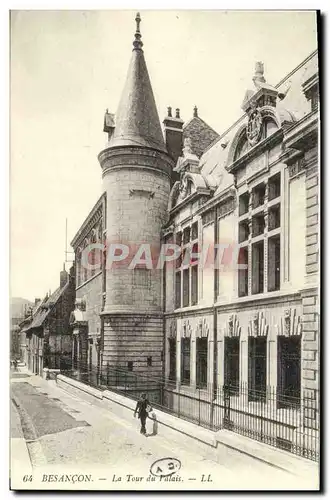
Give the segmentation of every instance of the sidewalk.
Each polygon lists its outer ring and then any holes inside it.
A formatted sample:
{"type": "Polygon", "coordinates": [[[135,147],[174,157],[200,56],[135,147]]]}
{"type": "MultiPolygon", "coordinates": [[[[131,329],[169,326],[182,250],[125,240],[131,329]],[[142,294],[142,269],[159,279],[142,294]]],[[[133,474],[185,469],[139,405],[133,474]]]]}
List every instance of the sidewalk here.
{"type": "MultiPolygon", "coordinates": [[[[222,430],[214,432],[159,410],[156,410],[157,421],[160,431],[164,428],[170,428],[175,431],[185,435],[188,439],[195,440],[208,445],[213,448],[224,446],[248,456],[253,459],[289,473],[304,478],[308,477],[313,478],[318,477],[319,471],[319,464],[287,452],[226,430],[222,430]]],[[[136,402],[124,396],[107,390],[101,391],[69,378],[62,375],[57,376],[57,386],[72,394],[85,400],[106,407],[110,402],[115,403],[131,411],[134,411],[136,402]]]]}

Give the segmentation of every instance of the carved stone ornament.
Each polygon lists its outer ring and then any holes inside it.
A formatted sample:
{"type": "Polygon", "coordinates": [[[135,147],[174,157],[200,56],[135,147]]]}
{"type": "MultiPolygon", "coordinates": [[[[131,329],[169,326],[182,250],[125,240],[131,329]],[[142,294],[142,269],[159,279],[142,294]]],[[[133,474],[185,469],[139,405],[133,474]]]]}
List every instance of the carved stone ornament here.
{"type": "Polygon", "coordinates": [[[186,169],[183,169],[180,174],[179,194],[177,201],[177,203],[178,203],[185,199],[188,195],[188,187],[189,189],[188,182],[189,182],[186,176],[185,177],[186,171],[186,169]]]}
{"type": "Polygon", "coordinates": [[[228,321],[224,332],[224,336],[227,337],[239,337],[241,333],[241,328],[236,314],[231,314],[228,319],[228,321]]]}
{"type": "Polygon", "coordinates": [[[258,312],[254,313],[253,318],[249,321],[248,330],[248,336],[253,337],[267,336],[269,329],[269,325],[266,324],[266,320],[264,316],[263,312],[258,312]]]}
{"type": "Polygon", "coordinates": [[[169,327],[169,338],[173,339],[174,338],[175,340],[177,333],[177,326],[176,321],[175,319],[171,321],[169,327]]]}
{"type": "Polygon", "coordinates": [[[297,313],[295,308],[285,309],[283,316],[280,321],[280,325],[276,325],[276,331],[277,335],[286,337],[293,336],[300,336],[302,332],[302,328],[301,317],[297,313]]]}
{"type": "Polygon", "coordinates": [[[197,338],[203,338],[208,337],[209,331],[209,327],[208,323],[204,317],[204,319],[200,318],[200,319],[197,326],[196,335],[197,338]]]}
{"type": "Polygon", "coordinates": [[[150,199],[154,198],[155,192],[150,190],[144,189],[130,189],[129,191],[129,195],[130,197],[134,196],[148,198],[146,199],[150,199]]]}
{"type": "Polygon", "coordinates": [[[192,142],[190,138],[189,137],[184,139],[183,155],[184,157],[187,156],[189,154],[193,154],[192,149],[192,142]]]}
{"type": "Polygon", "coordinates": [[[295,176],[304,172],[305,171],[306,163],[303,157],[291,165],[290,164],[288,168],[289,172],[289,178],[295,177],[295,176]]]}
{"type": "Polygon", "coordinates": [[[250,145],[253,146],[259,142],[261,136],[262,124],[262,117],[260,111],[256,108],[254,108],[251,112],[249,118],[246,131],[247,138],[250,145]]]}
{"type": "Polygon", "coordinates": [[[289,336],[290,334],[291,318],[290,309],[284,311],[284,332],[285,336],[289,336]]]}
{"type": "Polygon", "coordinates": [[[181,336],[184,338],[190,338],[191,336],[192,331],[191,326],[189,320],[185,320],[183,323],[183,327],[182,329],[181,336]]]}

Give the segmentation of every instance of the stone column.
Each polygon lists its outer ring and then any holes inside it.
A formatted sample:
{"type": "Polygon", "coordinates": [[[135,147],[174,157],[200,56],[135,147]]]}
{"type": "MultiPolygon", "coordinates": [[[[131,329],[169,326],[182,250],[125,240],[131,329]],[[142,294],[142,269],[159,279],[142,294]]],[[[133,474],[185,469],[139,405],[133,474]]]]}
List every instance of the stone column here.
{"type": "Polygon", "coordinates": [[[180,389],[181,383],[181,340],[180,333],[179,330],[177,334],[176,345],[176,375],[177,389],[180,389]]]}
{"type": "Polygon", "coordinates": [[[277,383],[278,354],[277,349],[277,338],[276,333],[274,328],[269,328],[270,332],[267,338],[267,377],[266,384],[267,396],[267,400],[271,400],[270,401],[272,405],[276,405],[277,383]]]}
{"type": "Polygon", "coordinates": [[[240,340],[240,384],[242,384],[247,386],[248,382],[248,337],[246,333],[244,332],[245,333],[241,333],[240,340]]]}
{"type": "Polygon", "coordinates": [[[86,370],[88,366],[88,339],[87,332],[84,328],[84,331],[80,334],[80,338],[81,346],[80,344],[81,350],[81,358],[82,366],[83,370],[86,370]]]}
{"type": "Polygon", "coordinates": [[[207,361],[208,370],[207,371],[207,387],[209,391],[213,386],[214,380],[214,350],[216,347],[214,343],[213,335],[208,337],[208,341],[207,346],[208,346],[207,361]]]}
{"type": "Polygon", "coordinates": [[[81,353],[80,338],[80,334],[77,334],[76,338],[77,350],[77,370],[80,371],[81,367],[81,353]]]}
{"type": "Polygon", "coordinates": [[[221,328],[220,325],[221,323],[218,315],[217,336],[217,344],[216,348],[218,349],[218,357],[217,376],[218,378],[217,383],[220,390],[221,391],[224,384],[224,340],[223,323],[221,328]]]}

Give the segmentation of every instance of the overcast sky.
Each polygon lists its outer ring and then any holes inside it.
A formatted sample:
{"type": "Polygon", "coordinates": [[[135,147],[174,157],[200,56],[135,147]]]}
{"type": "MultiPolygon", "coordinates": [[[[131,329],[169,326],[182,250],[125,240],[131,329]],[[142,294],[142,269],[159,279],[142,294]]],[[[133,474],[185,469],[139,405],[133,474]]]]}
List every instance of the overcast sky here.
{"type": "MultiPolygon", "coordinates": [[[[97,156],[107,140],[102,130],[105,109],[115,113],[124,83],[130,58],[135,27],[135,11],[15,11],[11,19],[11,294],[29,299],[43,297],[48,290],[57,288],[64,259],[65,235],[65,219],[68,218],[68,242],[72,239],[102,192],[101,171],[97,156]]],[[[200,116],[220,134],[241,115],[241,105],[246,89],[251,87],[255,61],[264,61],[266,81],[275,85],[316,48],[316,20],[314,12],[226,11],[141,11],[141,30],[147,64],[161,120],[165,116],[167,106],[180,107],[183,120],[191,118],[194,105],[198,106],[200,116]]]]}

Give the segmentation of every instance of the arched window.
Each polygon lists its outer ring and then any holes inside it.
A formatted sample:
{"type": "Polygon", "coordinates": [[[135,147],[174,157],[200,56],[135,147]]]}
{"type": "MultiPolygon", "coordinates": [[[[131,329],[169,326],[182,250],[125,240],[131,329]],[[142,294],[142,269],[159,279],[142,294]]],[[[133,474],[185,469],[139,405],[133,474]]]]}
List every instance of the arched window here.
{"type": "Polygon", "coordinates": [[[235,152],[234,161],[241,157],[248,151],[249,147],[248,141],[245,132],[240,139],[238,143],[238,145],[235,152]]]}
{"type": "Polygon", "coordinates": [[[270,119],[266,119],[264,123],[264,136],[265,138],[268,137],[278,130],[278,127],[274,120],[270,119]]]}
{"type": "MultiPolygon", "coordinates": [[[[97,256],[98,258],[97,254],[98,250],[97,250],[94,248],[92,248],[90,253],[89,262],[93,266],[98,263],[97,256]]],[[[97,233],[95,229],[93,229],[91,235],[90,242],[91,244],[96,243],[97,239],[97,233]]],[[[96,272],[96,269],[92,269],[90,274],[92,275],[90,276],[94,276],[96,272]]]]}

